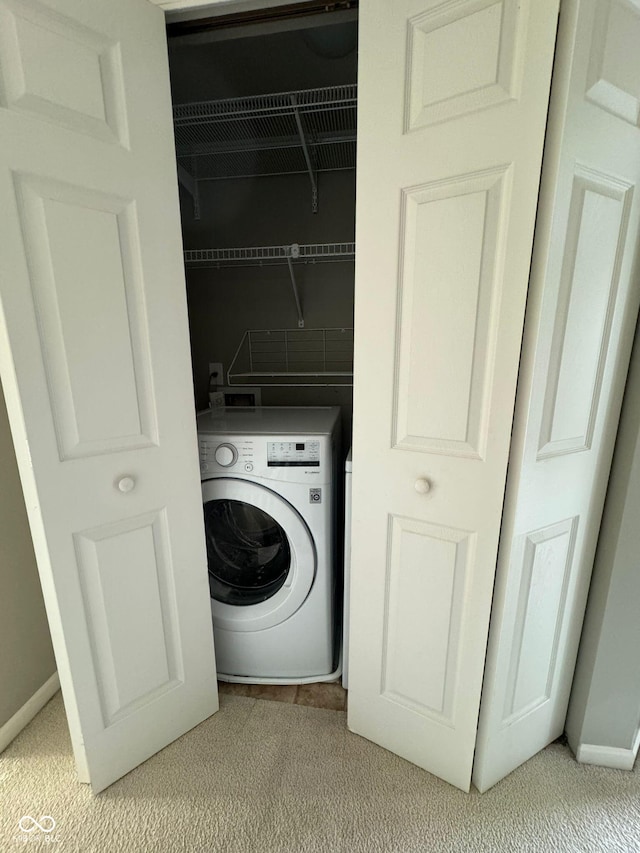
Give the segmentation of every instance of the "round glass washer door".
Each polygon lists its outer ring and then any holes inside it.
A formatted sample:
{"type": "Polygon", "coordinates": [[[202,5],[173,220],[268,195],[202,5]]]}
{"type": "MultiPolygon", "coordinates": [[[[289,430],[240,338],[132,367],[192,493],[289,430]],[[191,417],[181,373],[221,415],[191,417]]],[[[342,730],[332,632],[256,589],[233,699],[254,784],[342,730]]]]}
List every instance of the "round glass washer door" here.
{"type": "Polygon", "coordinates": [[[254,631],[274,626],[292,616],[303,603],[312,587],[316,569],[316,553],[311,534],[300,514],[281,496],[269,489],[254,482],[229,478],[216,478],[202,482],[203,506],[214,626],[235,631],[254,631]]]}

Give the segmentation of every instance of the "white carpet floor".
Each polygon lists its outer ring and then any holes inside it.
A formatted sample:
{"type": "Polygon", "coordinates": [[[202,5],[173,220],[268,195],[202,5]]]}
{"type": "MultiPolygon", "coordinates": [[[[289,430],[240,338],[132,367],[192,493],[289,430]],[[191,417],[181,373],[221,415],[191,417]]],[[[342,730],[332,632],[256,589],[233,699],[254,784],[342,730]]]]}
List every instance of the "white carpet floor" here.
{"type": "Polygon", "coordinates": [[[576,764],[567,747],[553,744],[486,794],[465,794],[346,730],[346,713],[230,695],[221,695],[221,711],[95,798],[76,779],[61,698],[59,693],[0,757],[0,852],[22,849],[91,853],[146,853],[150,851],[219,851],[225,853],[333,851],[397,853],[455,851],[486,853],[493,851],[625,851],[640,851],[640,769],[630,773],[576,764]],[[57,822],[53,833],[21,833],[18,823],[26,815],[37,819],[47,814],[57,822]]]}

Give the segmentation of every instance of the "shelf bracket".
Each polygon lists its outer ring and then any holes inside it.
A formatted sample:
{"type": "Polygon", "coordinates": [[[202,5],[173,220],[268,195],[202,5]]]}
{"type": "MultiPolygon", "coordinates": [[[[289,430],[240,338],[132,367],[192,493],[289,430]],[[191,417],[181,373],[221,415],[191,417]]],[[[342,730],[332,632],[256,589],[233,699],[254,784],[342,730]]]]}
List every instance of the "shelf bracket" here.
{"type": "Polygon", "coordinates": [[[293,109],[294,115],[299,136],[311,184],[312,198],[312,213],[318,213],[318,195],[316,175],[312,163],[306,136],[302,124],[298,108],[296,94],[290,96],[293,109]]]}
{"type": "Polygon", "coordinates": [[[199,221],[200,215],[199,181],[193,176],[178,162],[177,170],[179,183],[185,188],[192,198],[194,219],[199,221]]]}
{"type": "Polygon", "coordinates": [[[298,328],[304,328],[304,319],[296,281],[292,262],[292,258],[296,258],[299,257],[299,244],[294,244],[288,247],[287,256],[287,263],[291,280],[292,287],[298,315],[298,328]]]}

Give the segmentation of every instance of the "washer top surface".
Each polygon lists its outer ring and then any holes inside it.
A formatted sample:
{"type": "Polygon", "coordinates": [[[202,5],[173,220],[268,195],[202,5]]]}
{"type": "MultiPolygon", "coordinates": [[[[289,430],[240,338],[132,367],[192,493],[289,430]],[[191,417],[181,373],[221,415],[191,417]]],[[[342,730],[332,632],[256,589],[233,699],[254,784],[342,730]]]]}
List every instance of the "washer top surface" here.
{"type": "Polygon", "coordinates": [[[336,424],[340,411],[340,407],[258,407],[252,408],[229,407],[208,410],[197,415],[197,429],[199,434],[274,435],[302,435],[307,434],[316,435],[331,434],[336,424]]]}

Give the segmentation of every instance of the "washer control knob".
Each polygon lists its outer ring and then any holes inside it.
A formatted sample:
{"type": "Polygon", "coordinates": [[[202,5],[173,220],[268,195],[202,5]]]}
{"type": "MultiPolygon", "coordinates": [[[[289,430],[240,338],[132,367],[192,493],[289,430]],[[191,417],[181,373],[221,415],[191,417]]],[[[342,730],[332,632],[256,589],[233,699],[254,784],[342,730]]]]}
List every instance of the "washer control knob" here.
{"type": "Polygon", "coordinates": [[[215,459],[216,463],[223,467],[231,467],[236,461],[238,456],[236,448],[230,444],[220,444],[215,451],[215,459]]]}

